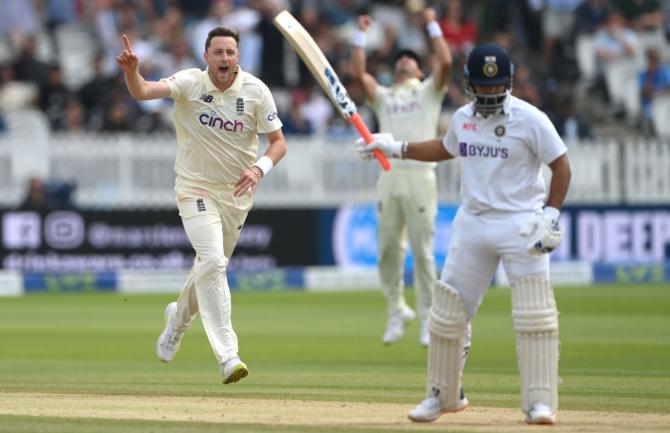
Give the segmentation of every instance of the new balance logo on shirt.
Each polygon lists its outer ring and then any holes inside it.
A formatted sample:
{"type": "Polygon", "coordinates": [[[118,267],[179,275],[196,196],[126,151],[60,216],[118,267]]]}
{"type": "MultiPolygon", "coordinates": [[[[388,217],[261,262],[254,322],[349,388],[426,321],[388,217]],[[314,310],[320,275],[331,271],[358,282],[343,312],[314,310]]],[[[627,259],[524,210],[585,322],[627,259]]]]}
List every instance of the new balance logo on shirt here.
{"type": "Polygon", "coordinates": [[[211,103],[213,100],[213,96],[211,95],[206,94],[202,94],[199,99],[207,103],[211,103]]]}

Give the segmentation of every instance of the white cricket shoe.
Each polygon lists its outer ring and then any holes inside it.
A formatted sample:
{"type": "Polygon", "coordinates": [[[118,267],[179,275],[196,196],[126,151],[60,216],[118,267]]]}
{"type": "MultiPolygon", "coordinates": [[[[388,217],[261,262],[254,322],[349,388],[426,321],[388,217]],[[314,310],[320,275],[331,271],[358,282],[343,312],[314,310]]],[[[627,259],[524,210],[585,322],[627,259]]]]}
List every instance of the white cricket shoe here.
{"type": "Polygon", "coordinates": [[[461,391],[461,397],[457,406],[453,408],[445,408],[439,398],[434,395],[427,397],[408,414],[409,419],[414,422],[430,422],[434,421],[444,414],[459,412],[467,408],[469,403],[462,390],[461,391]]]}
{"type": "Polygon", "coordinates": [[[534,404],[528,412],[525,422],[528,424],[538,424],[551,425],[555,424],[556,420],[556,415],[549,406],[542,403],[534,404]]]}
{"type": "Polygon", "coordinates": [[[404,335],[407,322],[414,320],[416,316],[415,312],[409,307],[406,306],[398,312],[391,314],[389,317],[386,330],[383,336],[383,343],[387,345],[400,341],[404,335]]]}
{"type": "Polygon", "coordinates": [[[171,361],[179,348],[180,342],[183,335],[177,332],[173,327],[174,319],[177,309],[177,302],[171,302],[166,307],[164,312],[166,323],[165,328],[158,338],[156,345],[156,353],[159,360],[166,363],[171,361]]]}
{"type": "Polygon", "coordinates": [[[426,320],[421,323],[419,340],[421,345],[425,347],[428,347],[430,342],[430,335],[428,327],[428,321],[426,320]]]}
{"type": "Polygon", "coordinates": [[[226,384],[235,383],[242,379],[248,375],[248,368],[245,363],[236,357],[231,359],[227,361],[222,365],[220,370],[223,377],[223,383],[226,384]]]}

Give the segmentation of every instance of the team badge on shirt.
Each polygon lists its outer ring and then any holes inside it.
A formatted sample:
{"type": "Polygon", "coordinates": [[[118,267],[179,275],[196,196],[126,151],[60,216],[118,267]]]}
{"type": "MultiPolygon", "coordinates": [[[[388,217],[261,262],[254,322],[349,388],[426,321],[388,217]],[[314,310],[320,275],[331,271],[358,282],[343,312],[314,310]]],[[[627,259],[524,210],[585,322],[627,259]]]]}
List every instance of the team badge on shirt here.
{"type": "Polygon", "coordinates": [[[245,107],[244,100],[242,97],[238,97],[236,100],[236,111],[238,115],[240,115],[244,114],[245,107]]]}
{"type": "Polygon", "coordinates": [[[496,56],[485,56],[484,61],[483,71],[486,76],[489,77],[493,77],[497,75],[498,73],[498,66],[496,62],[497,61],[496,56]]]}
{"type": "Polygon", "coordinates": [[[506,129],[503,125],[499,125],[495,127],[494,132],[497,137],[502,137],[504,134],[505,136],[506,129]]]}

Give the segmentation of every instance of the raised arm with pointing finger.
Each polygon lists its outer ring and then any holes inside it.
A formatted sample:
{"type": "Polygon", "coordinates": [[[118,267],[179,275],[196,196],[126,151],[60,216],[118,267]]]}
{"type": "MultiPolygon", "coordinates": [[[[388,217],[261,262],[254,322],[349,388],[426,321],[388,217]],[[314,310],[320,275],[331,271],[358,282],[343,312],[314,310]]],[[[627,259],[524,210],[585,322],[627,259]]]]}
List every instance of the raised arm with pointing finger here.
{"type": "Polygon", "coordinates": [[[169,97],[175,99],[174,120],[177,138],[178,153],[174,166],[176,177],[175,186],[178,210],[186,233],[197,254],[193,267],[177,301],[169,304],[165,310],[166,324],[156,343],[157,357],[164,362],[170,362],[176,354],[181,340],[195,315],[199,312],[225,384],[236,382],[248,374],[248,368],[238,357],[238,339],[231,322],[231,298],[226,276],[226,269],[250,208],[257,184],[282,158],[287,150],[275,104],[268,87],[257,78],[241,70],[239,66],[239,35],[234,30],[218,27],[210,31],[204,45],[204,57],[208,65],[206,70],[194,69],[183,70],[157,82],[147,81],[139,74],[139,59],[132,49],[127,36],[123,35],[124,49],[117,58],[129,91],[135,99],[143,100],[169,97]],[[266,134],[269,145],[264,155],[258,158],[258,133],[266,134]]]}
{"type": "Polygon", "coordinates": [[[166,98],[170,97],[170,87],[164,82],[149,82],[144,79],[139,72],[139,60],[136,54],[133,52],[127,35],[122,35],[124,45],[124,49],[117,58],[117,62],[123,72],[130,95],[137,100],[145,100],[166,98]]]}

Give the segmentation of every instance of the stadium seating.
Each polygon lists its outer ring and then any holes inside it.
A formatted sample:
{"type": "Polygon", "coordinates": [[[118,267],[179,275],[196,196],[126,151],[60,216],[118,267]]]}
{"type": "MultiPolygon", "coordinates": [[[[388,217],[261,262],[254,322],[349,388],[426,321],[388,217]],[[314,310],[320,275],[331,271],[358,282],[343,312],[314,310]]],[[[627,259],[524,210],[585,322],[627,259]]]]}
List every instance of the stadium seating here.
{"type": "Polygon", "coordinates": [[[655,98],[652,107],[652,116],[656,132],[658,136],[666,139],[670,139],[670,95],[663,95],[655,98]]]}

